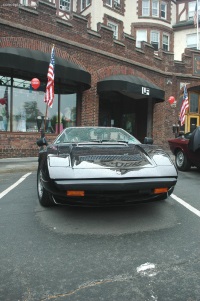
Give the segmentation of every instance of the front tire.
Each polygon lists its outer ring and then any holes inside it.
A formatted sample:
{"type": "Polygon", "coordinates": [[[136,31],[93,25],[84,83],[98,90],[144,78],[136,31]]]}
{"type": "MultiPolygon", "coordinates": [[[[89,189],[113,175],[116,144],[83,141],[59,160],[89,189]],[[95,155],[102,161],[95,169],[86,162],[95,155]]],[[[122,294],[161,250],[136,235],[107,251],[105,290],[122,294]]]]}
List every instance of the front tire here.
{"type": "Polygon", "coordinates": [[[175,156],[175,162],[178,169],[178,170],[182,171],[186,171],[190,169],[191,165],[189,161],[186,156],[182,150],[178,150],[175,156]]]}
{"type": "Polygon", "coordinates": [[[49,207],[55,205],[50,194],[49,194],[43,186],[42,181],[42,172],[40,167],[38,167],[37,176],[37,188],[38,198],[41,206],[45,207],[49,207]]]}

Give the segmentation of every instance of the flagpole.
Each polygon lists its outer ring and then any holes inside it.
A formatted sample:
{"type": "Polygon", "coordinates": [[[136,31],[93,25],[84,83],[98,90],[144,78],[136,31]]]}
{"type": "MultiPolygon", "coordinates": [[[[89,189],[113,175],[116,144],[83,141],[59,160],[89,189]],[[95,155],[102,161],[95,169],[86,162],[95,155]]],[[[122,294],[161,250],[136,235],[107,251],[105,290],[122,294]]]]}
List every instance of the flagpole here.
{"type": "Polygon", "coordinates": [[[198,18],[199,20],[198,11],[198,0],[196,0],[197,9],[196,14],[196,23],[197,27],[196,25],[197,31],[197,50],[199,50],[199,22],[198,18]]]}
{"type": "Polygon", "coordinates": [[[45,134],[46,126],[46,122],[48,111],[48,102],[46,105],[46,110],[44,120],[44,132],[45,134]]]}

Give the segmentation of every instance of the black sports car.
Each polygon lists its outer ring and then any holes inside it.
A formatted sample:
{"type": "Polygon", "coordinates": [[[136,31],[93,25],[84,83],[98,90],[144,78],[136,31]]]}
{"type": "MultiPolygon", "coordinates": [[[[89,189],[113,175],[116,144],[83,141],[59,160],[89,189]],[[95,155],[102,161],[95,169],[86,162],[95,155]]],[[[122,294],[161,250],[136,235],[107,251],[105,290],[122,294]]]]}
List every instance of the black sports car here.
{"type": "MultiPolygon", "coordinates": [[[[70,205],[99,206],[129,205],[136,202],[166,199],[172,192],[177,181],[177,171],[168,154],[158,147],[150,144],[142,144],[134,137],[127,132],[120,128],[110,127],[71,127],[64,130],[51,145],[47,145],[45,138],[39,139],[37,143],[41,148],[39,154],[37,180],[37,186],[39,202],[43,206],[50,206],[54,204],[70,205]]],[[[152,143],[152,139],[146,138],[146,142],[152,143]]]]}

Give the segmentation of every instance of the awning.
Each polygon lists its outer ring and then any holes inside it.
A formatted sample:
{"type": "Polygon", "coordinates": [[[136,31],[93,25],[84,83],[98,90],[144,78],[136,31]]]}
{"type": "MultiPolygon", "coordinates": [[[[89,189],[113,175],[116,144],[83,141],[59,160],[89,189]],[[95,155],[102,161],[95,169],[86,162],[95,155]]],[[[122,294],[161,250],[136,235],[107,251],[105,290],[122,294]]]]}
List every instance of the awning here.
{"type": "MultiPolygon", "coordinates": [[[[41,51],[33,50],[25,48],[11,48],[0,48],[0,61],[1,75],[3,71],[4,75],[8,75],[24,79],[30,80],[34,77],[38,77],[42,81],[47,81],[47,73],[50,60],[50,53],[45,53],[41,51]]],[[[55,90],[58,89],[57,85],[62,93],[72,93],[78,91],[78,90],[83,91],[89,89],[91,86],[91,75],[85,70],[80,66],[70,61],[62,59],[62,58],[55,56],[55,90]]]]}
{"type": "Polygon", "coordinates": [[[165,99],[165,92],[157,86],[150,82],[142,78],[136,76],[130,75],[116,75],[108,77],[107,77],[97,83],[97,94],[102,95],[110,92],[114,92],[122,94],[127,96],[131,98],[138,99],[151,98],[155,100],[157,102],[163,102],[165,99]]]}

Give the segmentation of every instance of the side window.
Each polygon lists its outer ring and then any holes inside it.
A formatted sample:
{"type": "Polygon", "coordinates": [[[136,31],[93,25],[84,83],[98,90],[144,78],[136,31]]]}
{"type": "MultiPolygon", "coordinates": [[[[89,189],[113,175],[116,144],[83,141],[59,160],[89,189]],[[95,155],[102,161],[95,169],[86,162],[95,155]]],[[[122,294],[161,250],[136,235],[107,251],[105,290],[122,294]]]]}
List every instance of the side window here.
{"type": "Polygon", "coordinates": [[[195,14],[196,2],[197,1],[191,1],[193,2],[189,2],[188,5],[188,18],[189,20],[193,20],[195,14]]]}
{"type": "Polygon", "coordinates": [[[137,30],[136,35],[136,47],[140,48],[141,47],[141,43],[142,41],[146,41],[147,43],[147,30],[137,30]]]}
{"type": "Polygon", "coordinates": [[[59,4],[60,9],[68,11],[72,10],[71,9],[71,0],[60,0],[60,6],[59,4]]]}
{"type": "Polygon", "coordinates": [[[160,49],[159,42],[159,33],[154,31],[152,31],[151,34],[151,43],[155,50],[156,51],[158,51],[159,47],[160,49]]]}
{"type": "Polygon", "coordinates": [[[161,5],[161,18],[166,19],[167,17],[167,4],[164,2],[162,2],[161,5]]]}
{"type": "Polygon", "coordinates": [[[162,47],[163,50],[165,51],[169,51],[169,36],[167,34],[163,34],[162,47]]]}
{"type": "Polygon", "coordinates": [[[194,93],[190,93],[190,108],[189,106],[190,113],[198,113],[199,111],[199,103],[198,94],[194,93]]]}
{"type": "Polygon", "coordinates": [[[85,9],[85,8],[91,4],[91,0],[81,0],[81,11],[85,9]]]}
{"type": "Polygon", "coordinates": [[[118,39],[118,25],[112,22],[108,21],[108,24],[107,25],[112,28],[113,32],[113,35],[114,39],[118,39]]]}
{"type": "Polygon", "coordinates": [[[152,16],[155,17],[159,17],[159,1],[157,0],[153,0],[152,3],[152,16]]]}
{"type": "Polygon", "coordinates": [[[187,48],[197,48],[197,37],[196,33],[194,34],[190,34],[186,35],[186,42],[187,48]]]}
{"type": "Polygon", "coordinates": [[[120,8],[121,7],[120,0],[114,0],[114,3],[113,1],[114,8],[120,8]]]}
{"type": "Polygon", "coordinates": [[[111,6],[112,6],[112,0],[106,0],[106,5],[111,6]]]}
{"type": "Polygon", "coordinates": [[[148,0],[142,0],[142,16],[149,16],[150,14],[150,1],[148,0]]]}

